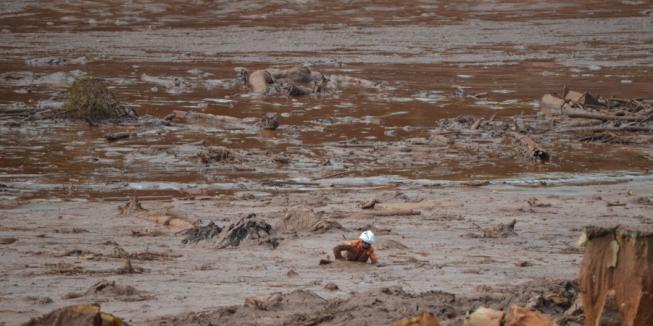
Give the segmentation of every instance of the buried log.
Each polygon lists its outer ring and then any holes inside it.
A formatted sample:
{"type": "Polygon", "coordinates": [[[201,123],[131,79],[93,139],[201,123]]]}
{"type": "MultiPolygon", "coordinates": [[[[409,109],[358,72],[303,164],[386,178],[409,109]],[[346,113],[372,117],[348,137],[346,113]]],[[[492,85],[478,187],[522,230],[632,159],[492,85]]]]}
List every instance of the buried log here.
{"type": "Polygon", "coordinates": [[[623,229],[619,227],[610,229],[595,227],[587,227],[578,243],[585,248],[580,273],[580,285],[586,322],[588,326],[598,326],[607,302],[614,299],[622,320],[622,325],[637,326],[653,325],[653,268],[653,233],[647,233],[623,229]]]}
{"type": "Polygon", "coordinates": [[[227,130],[242,130],[251,127],[250,125],[244,123],[241,119],[234,117],[222,115],[216,115],[196,112],[175,110],[174,112],[176,116],[187,120],[191,122],[206,123],[219,128],[227,130]]]}
{"type": "Polygon", "coordinates": [[[179,229],[188,229],[196,227],[185,215],[171,208],[165,208],[162,210],[150,210],[144,209],[136,197],[131,197],[129,202],[124,205],[119,206],[120,214],[124,216],[132,216],[159,224],[170,228],[179,229]]]}
{"type": "Polygon", "coordinates": [[[107,141],[111,142],[124,139],[127,139],[131,137],[131,133],[129,132],[117,132],[115,133],[111,133],[107,134],[104,136],[107,141]]]}
{"type": "Polygon", "coordinates": [[[508,133],[516,140],[519,146],[518,151],[526,158],[542,163],[550,161],[550,154],[537,143],[528,136],[514,132],[508,133]]]}
{"type": "Polygon", "coordinates": [[[593,113],[584,112],[579,110],[566,110],[566,115],[571,118],[575,118],[594,119],[604,121],[632,121],[636,122],[645,120],[649,117],[637,116],[621,116],[593,113]]]}

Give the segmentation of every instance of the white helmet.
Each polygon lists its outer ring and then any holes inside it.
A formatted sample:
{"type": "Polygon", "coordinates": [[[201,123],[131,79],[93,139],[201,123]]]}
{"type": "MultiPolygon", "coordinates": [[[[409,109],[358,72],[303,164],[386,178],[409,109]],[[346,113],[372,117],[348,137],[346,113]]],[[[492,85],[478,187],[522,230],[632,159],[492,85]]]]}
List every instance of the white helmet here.
{"type": "Polygon", "coordinates": [[[365,230],[367,231],[362,232],[359,238],[362,241],[371,245],[372,244],[374,243],[375,239],[373,232],[369,230],[365,230]]]}

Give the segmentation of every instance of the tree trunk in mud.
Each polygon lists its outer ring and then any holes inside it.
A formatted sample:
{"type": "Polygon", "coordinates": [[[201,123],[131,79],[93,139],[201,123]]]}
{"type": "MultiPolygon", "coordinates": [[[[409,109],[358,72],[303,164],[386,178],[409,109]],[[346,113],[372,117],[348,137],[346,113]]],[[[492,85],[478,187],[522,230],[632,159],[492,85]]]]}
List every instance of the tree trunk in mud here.
{"type": "Polygon", "coordinates": [[[633,231],[624,230],[619,228],[609,229],[591,227],[586,229],[580,242],[586,245],[580,273],[580,283],[587,326],[598,326],[607,300],[613,295],[623,321],[623,325],[632,326],[648,326],[653,325],[653,233],[645,234],[633,231]]]}

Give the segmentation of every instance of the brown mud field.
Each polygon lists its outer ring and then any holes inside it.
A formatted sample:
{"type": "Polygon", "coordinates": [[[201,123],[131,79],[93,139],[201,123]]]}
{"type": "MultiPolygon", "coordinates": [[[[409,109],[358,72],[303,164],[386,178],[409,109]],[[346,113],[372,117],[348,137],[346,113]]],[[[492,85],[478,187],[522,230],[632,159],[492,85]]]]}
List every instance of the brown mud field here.
{"type": "Polygon", "coordinates": [[[424,312],[434,313],[442,325],[462,325],[467,313],[481,306],[506,310],[510,304],[536,309],[562,325],[583,325],[584,318],[578,280],[584,251],[576,244],[586,225],[625,226],[635,230],[651,230],[653,223],[653,7],[648,1],[416,1],[103,1],[5,1],[0,8],[0,325],[17,325],[61,307],[92,303],[134,325],[318,325],[381,325],[424,312]],[[69,109],[77,81],[98,79],[112,95],[110,104],[134,116],[106,121],[71,116],[69,109]],[[333,260],[332,247],[368,228],[376,232],[380,266],[335,262],[319,265],[320,260],[333,260]],[[374,199],[373,209],[360,208],[374,199]]]}

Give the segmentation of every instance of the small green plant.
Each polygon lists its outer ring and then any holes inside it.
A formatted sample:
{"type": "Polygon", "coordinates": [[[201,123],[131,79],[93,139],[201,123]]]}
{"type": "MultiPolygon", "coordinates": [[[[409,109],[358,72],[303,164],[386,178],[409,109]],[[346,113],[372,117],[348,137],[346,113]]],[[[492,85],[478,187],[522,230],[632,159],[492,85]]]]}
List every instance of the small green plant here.
{"type": "Polygon", "coordinates": [[[114,97],[103,81],[92,76],[84,76],[75,80],[68,90],[68,98],[64,105],[64,109],[69,117],[76,119],[80,119],[90,121],[100,121],[108,119],[115,119],[131,115],[114,97]]]}

